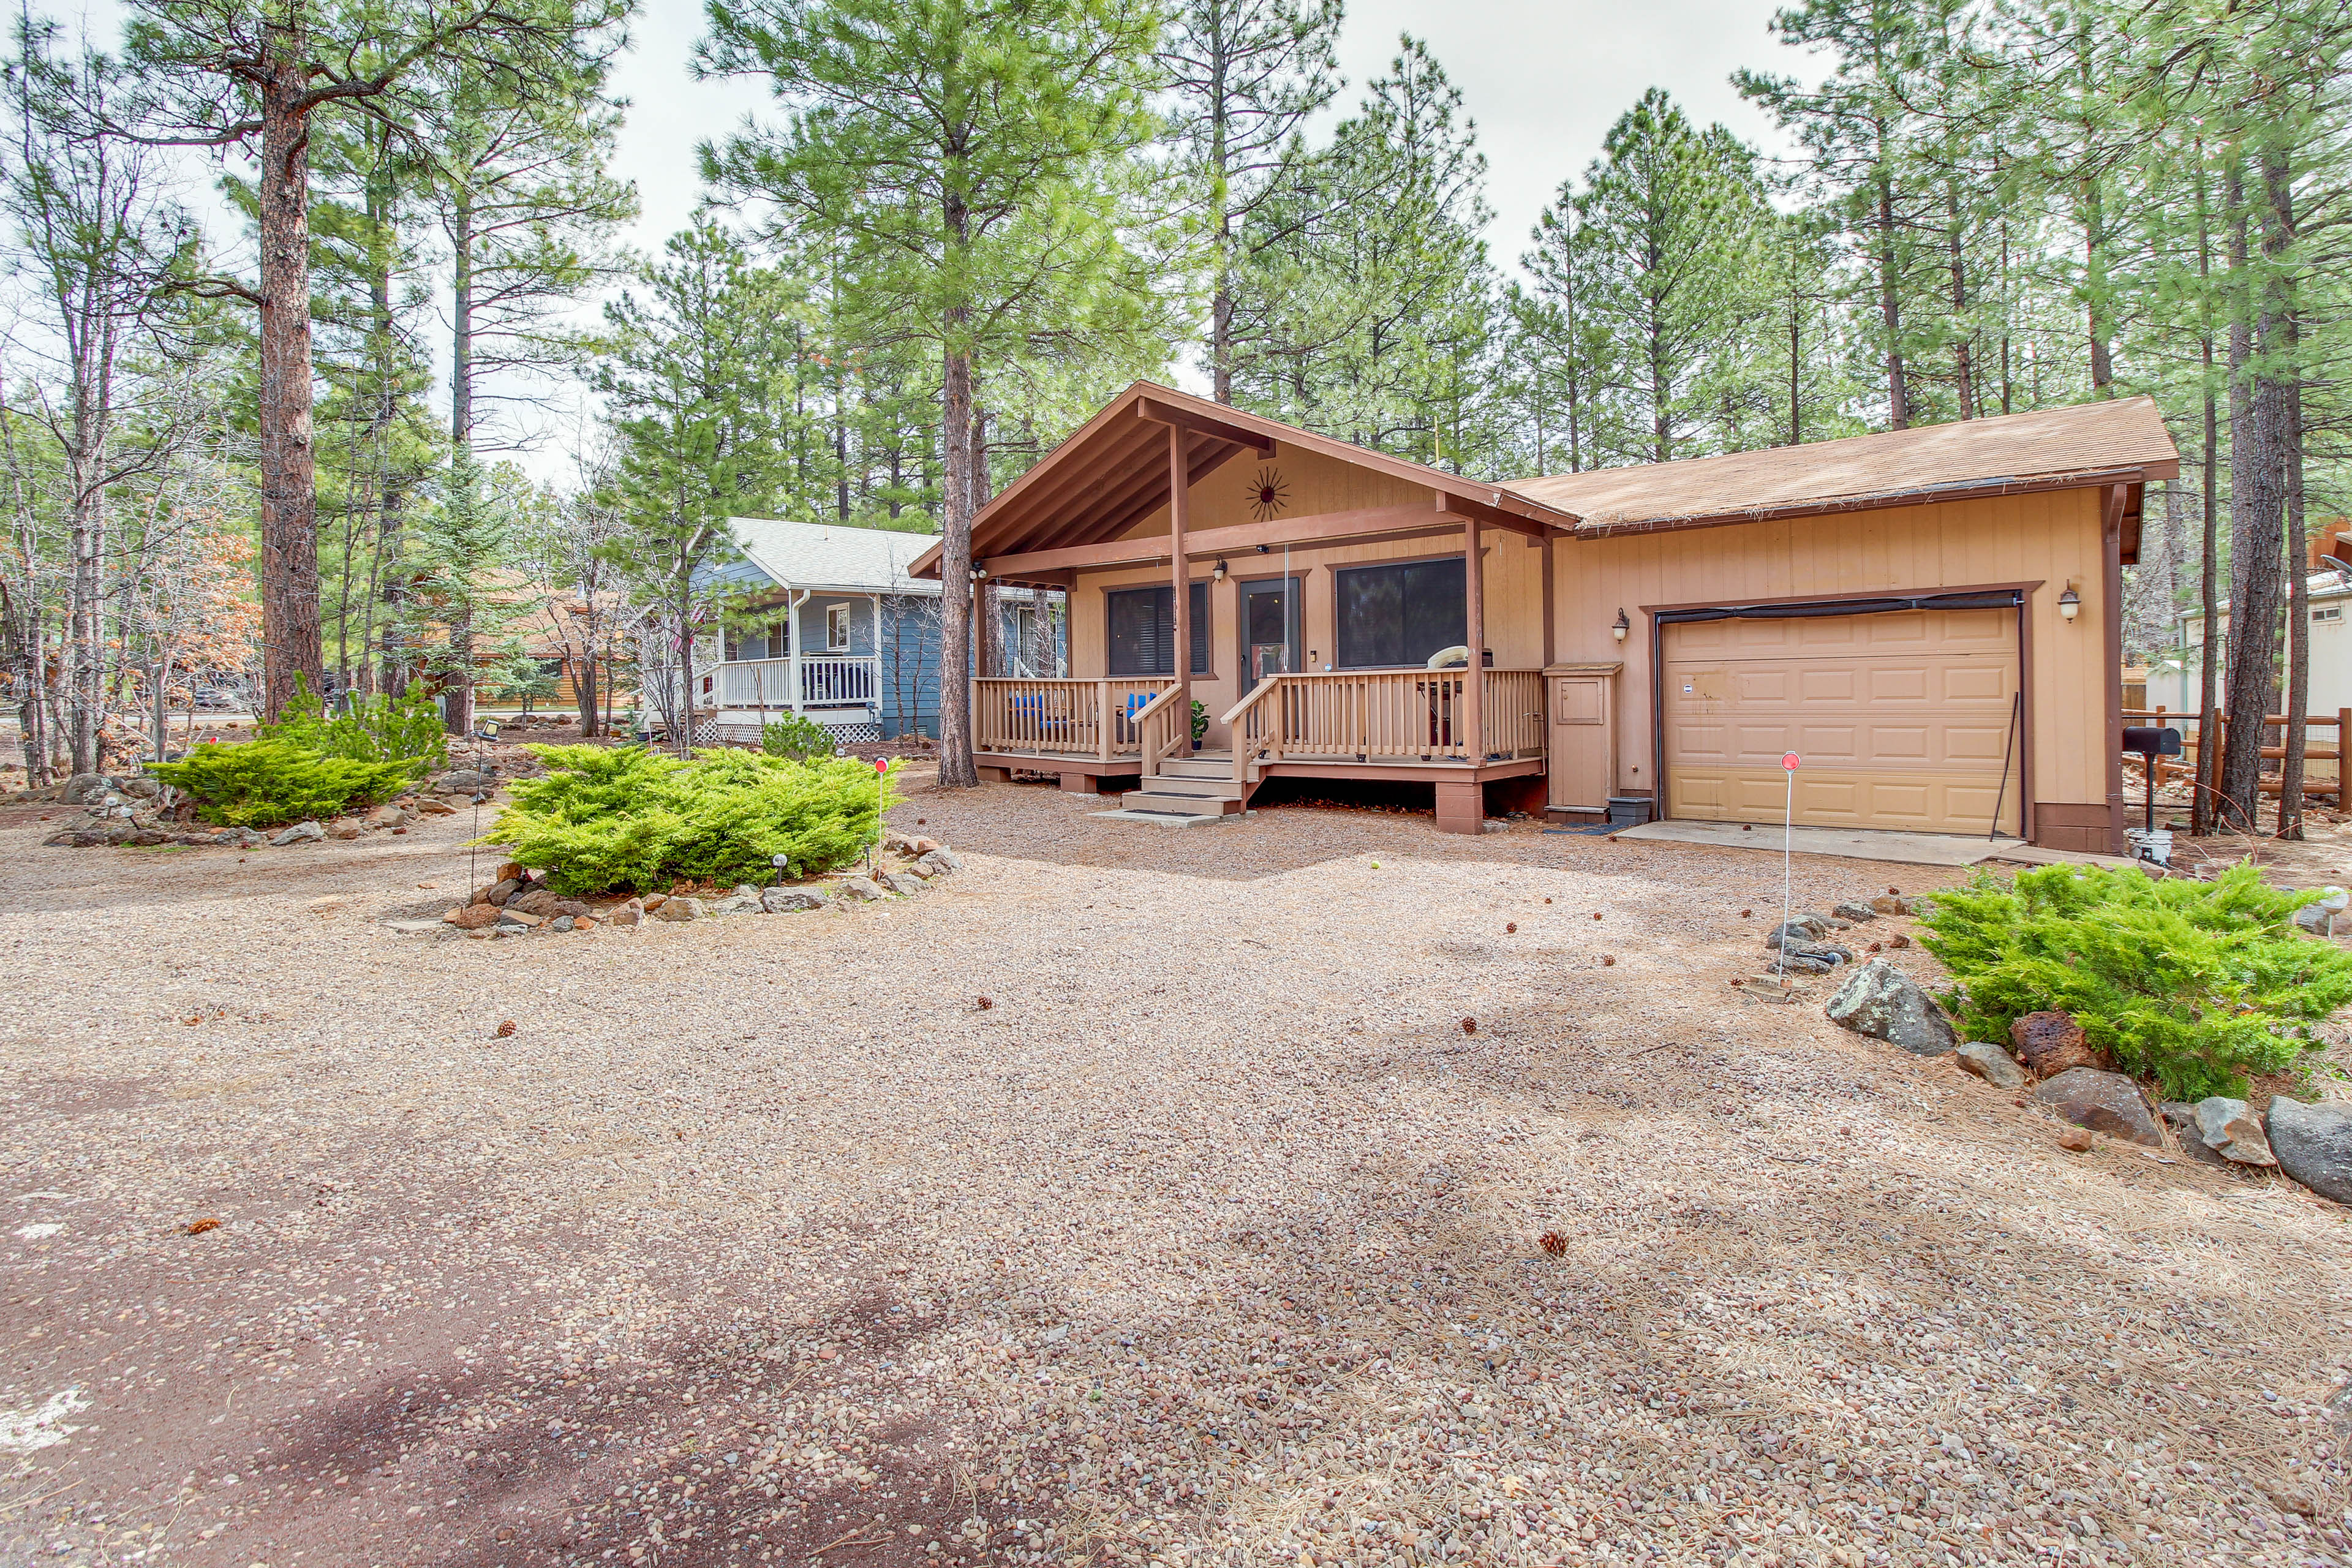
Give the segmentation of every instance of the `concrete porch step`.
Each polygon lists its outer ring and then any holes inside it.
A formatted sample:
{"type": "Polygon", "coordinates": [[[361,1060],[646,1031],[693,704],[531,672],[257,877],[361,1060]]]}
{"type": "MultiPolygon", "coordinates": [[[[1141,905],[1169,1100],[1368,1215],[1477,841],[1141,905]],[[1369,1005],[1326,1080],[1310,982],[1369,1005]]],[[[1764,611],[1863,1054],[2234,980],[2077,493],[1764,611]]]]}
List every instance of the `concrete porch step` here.
{"type": "Polygon", "coordinates": [[[1121,807],[1127,810],[1190,816],[1219,816],[1241,811],[1242,805],[1239,799],[1171,793],[1146,789],[1123,793],[1120,797],[1121,807]]]}

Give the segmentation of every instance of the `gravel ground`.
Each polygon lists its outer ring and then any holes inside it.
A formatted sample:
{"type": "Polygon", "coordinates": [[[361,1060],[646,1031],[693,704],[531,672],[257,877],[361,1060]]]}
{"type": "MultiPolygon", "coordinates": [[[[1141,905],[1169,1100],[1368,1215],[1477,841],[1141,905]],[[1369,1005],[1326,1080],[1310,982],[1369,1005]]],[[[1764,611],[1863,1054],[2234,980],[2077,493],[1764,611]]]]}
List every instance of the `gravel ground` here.
{"type": "MultiPolygon", "coordinates": [[[[463,816],[390,837],[264,852],[40,849],[38,811],[0,811],[0,947],[9,957],[0,1445],[0,1553],[11,1561],[204,1565],[1141,1562],[1177,1563],[2343,1563],[2352,1436],[2352,1216],[2300,1191],[2108,1143],[2077,1157],[2009,1095],[1828,1026],[1814,987],[1787,1005],[1738,990],[1780,891],[1774,858],[1536,832],[1447,838],[1423,817],[1297,809],[1181,833],[1090,820],[1098,805],[1029,785],[912,795],[893,820],[956,844],[969,868],[911,900],[850,910],[487,942],[394,933],[380,920],[437,910],[464,889],[463,816]]],[[[1937,874],[1805,859],[1796,897],[1812,907],[1937,874]]]]}

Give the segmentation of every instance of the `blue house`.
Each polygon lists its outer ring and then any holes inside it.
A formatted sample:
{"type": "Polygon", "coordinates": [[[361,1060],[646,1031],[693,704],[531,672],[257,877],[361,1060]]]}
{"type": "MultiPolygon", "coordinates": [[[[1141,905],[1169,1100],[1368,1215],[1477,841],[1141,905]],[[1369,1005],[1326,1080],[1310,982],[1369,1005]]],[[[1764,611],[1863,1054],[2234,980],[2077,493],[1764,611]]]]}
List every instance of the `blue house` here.
{"type": "MultiPolygon", "coordinates": [[[[742,517],[730,521],[740,558],[698,575],[698,591],[723,597],[730,608],[721,634],[698,641],[695,704],[698,735],[715,740],[755,741],[761,725],[789,713],[806,717],[849,742],[937,733],[941,633],[941,583],[910,576],[908,566],[937,540],[930,534],[742,517]]],[[[1012,676],[1056,676],[1066,658],[1060,618],[1027,589],[1000,589],[995,663],[1012,676]]]]}

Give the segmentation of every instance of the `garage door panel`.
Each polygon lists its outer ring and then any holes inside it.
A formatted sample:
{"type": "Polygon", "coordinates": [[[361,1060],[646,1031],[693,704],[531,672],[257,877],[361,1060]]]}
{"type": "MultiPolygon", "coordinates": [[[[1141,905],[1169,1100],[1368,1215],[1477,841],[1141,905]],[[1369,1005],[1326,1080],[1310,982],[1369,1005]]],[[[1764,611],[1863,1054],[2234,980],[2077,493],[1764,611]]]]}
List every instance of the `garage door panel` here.
{"type": "Polygon", "coordinates": [[[2007,828],[2017,827],[2019,790],[2000,788],[2011,767],[2011,726],[2018,674],[2012,612],[1967,609],[1670,625],[1664,636],[1668,808],[1675,816],[1725,820],[1772,820],[1781,816],[1786,784],[1778,759],[1791,749],[1805,758],[1794,795],[1797,820],[1822,826],[1983,832],[1999,801],[2007,828]]]}

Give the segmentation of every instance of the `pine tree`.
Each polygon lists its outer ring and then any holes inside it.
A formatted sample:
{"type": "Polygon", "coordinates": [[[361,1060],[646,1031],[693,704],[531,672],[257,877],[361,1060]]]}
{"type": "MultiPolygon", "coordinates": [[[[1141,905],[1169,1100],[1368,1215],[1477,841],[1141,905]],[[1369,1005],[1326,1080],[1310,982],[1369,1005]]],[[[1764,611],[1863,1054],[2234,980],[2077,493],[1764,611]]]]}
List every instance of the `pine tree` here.
{"type": "Polygon", "coordinates": [[[1246,264],[1241,248],[1250,218],[1275,196],[1304,153],[1296,136],[1303,121],[1328,103],[1339,86],[1334,48],[1342,14],[1340,0],[1187,0],[1174,13],[1159,52],[1168,88],[1178,105],[1173,130],[1186,180],[1204,210],[1211,276],[1208,356],[1215,401],[1233,402],[1233,326],[1237,275],[1246,264]]]}
{"type": "Polygon", "coordinates": [[[610,338],[597,369],[597,384],[607,399],[617,450],[608,492],[627,530],[610,553],[633,566],[660,624],[656,634],[676,656],[644,698],[667,712],[672,740],[683,752],[691,745],[698,574],[733,556],[730,516],[767,514],[786,478],[792,368],[787,283],[773,271],[755,266],[739,238],[707,222],[670,238],[661,259],[642,268],[635,286],[606,308],[610,338]]]}
{"type": "Polygon", "coordinates": [[[769,77],[791,117],[782,129],[751,129],[705,154],[706,174],[728,192],[773,202],[788,222],[840,241],[856,316],[877,336],[917,337],[936,345],[941,365],[944,624],[940,784],[975,785],[965,671],[971,658],[971,524],[983,480],[975,468],[975,408],[989,368],[1023,353],[1033,333],[1066,344],[1131,338],[1152,324],[1154,279],[1120,232],[1135,155],[1153,132],[1144,99],[1159,18],[1139,0],[713,0],[699,69],[769,77]]]}

